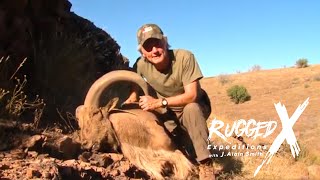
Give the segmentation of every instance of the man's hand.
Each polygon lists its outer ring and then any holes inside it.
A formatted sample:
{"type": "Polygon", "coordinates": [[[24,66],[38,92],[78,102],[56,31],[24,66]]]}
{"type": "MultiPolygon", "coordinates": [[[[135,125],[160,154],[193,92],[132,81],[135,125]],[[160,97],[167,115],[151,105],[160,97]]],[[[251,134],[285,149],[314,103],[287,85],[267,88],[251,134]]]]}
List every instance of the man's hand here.
{"type": "Polygon", "coordinates": [[[154,110],[161,107],[162,106],[161,99],[156,99],[150,96],[140,96],[139,105],[141,108],[142,109],[146,111],[149,110],[154,110]]]}

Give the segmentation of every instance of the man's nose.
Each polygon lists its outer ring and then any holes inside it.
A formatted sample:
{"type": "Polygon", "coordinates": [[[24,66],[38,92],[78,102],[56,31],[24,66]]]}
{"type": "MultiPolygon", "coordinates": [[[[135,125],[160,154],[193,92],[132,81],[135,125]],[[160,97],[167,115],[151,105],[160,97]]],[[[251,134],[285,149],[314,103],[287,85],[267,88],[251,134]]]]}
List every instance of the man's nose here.
{"type": "Polygon", "coordinates": [[[157,47],[155,46],[153,46],[151,50],[152,54],[153,53],[157,52],[157,47]]]}

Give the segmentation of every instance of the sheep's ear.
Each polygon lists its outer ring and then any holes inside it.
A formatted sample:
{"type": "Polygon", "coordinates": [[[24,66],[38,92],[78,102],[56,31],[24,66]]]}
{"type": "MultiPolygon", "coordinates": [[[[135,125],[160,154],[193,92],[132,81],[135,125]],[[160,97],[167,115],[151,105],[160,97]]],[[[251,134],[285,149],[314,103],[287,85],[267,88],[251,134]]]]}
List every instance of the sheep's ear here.
{"type": "Polygon", "coordinates": [[[109,112],[116,107],[117,103],[118,103],[119,99],[120,98],[116,97],[112,99],[108,102],[108,104],[103,108],[108,112],[109,112]]]}

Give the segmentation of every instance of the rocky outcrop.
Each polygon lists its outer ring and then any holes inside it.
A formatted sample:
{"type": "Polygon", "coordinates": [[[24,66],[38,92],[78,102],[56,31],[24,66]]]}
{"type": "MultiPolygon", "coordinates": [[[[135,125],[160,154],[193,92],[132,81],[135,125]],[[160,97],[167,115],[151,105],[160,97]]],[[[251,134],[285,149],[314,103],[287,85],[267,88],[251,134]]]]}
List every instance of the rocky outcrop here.
{"type": "MultiPolygon", "coordinates": [[[[92,83],[98,78],[109,71],[117,69],[126,69],[128,66],[128,61],[120,52],[120,47],[115,40],[111,38],[109,34],[98,28],[91,22],[81,17],[70,11],[71,3],[67,0],[2,0],[0,3],[0,57],[5,57],[10,56],[9,62],[6,65],[6,71],[1,71],[0,85],[5,86],[3,81],[8,80],[13,74],[18,77],[27,76],[28,81],[26,90],[29,97],[38,94],[43,98],[46,104],[45,112],[48,115],[56,114],[57,110],[64,112],[74,112],[75,108],[84,101],[84,97],[92,83]],[[8,79],[4,79],[5,75],[8,79]],[[27,60],[23,61],[25,57],[27,60]]],[[[118,87],[117,93],[121,92],[118,87]]]]}

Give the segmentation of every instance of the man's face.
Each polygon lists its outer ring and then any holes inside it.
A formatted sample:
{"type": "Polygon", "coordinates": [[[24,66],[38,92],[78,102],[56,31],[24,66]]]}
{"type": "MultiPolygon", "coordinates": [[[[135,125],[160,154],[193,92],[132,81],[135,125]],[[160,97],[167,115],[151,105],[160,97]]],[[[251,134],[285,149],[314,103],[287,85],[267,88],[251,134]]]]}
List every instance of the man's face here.
{"type": "Polygon", "coordinates": [[[142,46],[141,51],[144,57],[148,59],[151,63],[156,65],[163,62],[165,59],[167,55],[167,46],[164,40],[162,40],[154,38],[149,38],[151,39],[146,40],[144,44],[142,46]]]}

